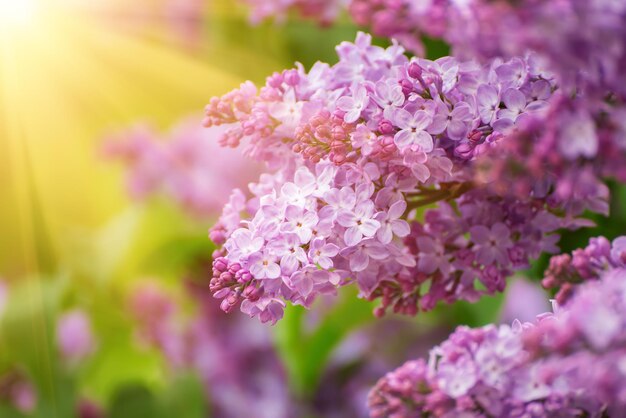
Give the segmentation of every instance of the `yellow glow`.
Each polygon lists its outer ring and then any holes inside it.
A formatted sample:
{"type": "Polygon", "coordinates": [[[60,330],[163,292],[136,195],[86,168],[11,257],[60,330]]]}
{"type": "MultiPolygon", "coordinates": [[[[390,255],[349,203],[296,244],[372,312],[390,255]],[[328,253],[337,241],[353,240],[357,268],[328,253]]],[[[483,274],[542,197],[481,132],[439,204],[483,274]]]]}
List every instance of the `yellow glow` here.
{"type": "Polygon", "coordinates": [[[11,28],[18,28],[27,26],[33,22],[37,12],[38,6],[36,0],[0,0],[0,30],[11,28]]]}
{"type": "MultiPolygon", "coordinates": [[[[184,53],[165,43],[158,43],[135,32],[120,30],[110,18],[79,6],[75,0],[0,0],[0,203],[0,275],[19,277],[26,271],[33,272],[42,268],[41,254],[48,252],[55,258],[70,250],[65,246],[72,236],[103,224],[125,206],[126,196],[118,170],[100,159],[99,144],[105,133],[139,121],[155,122],[164,129],[182,117],[201,110],[212,95],[221,94],[238,85],[241,80],[211,65],[207,58],[184,53]]],[[[128,5],[135,1],[122,0],[128,5]]]]}

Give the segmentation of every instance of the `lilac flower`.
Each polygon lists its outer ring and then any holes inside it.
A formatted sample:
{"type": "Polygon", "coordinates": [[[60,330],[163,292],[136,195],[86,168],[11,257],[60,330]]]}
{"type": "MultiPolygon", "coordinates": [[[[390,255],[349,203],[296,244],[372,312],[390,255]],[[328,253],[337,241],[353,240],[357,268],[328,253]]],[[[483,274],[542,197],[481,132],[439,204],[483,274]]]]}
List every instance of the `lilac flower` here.
{"type": "Polygon", "coordinates": [[[264,242],[263,238],[253,236],[253,234],[249,229],[241,228],[233,232],[232,237],[233,238],[230,242],[229,250],[235,254],[243,256],[248,256],[261,250],[264,242]]]}
{"type": "Polygon", "coordinates": [[[405,100],[405,97],[402,91],[402,87],[398,84],[386,82],[377,82],[375,88],[375,94],[372,99],[381,107],[386,118],[390,118],[394,109],[403,105],[405,100]]]}
{"type": "Polygon", "coordinates": [[[314,266],[308,266],[303,269],[295,273],[290,279],[294,286],[303,297],[306,298],[311,294],[317,285],[324,284],[329,282],[329,273],[325,271],[321,270],[314,266]]]}
{"type": "Polygon", "coordinates": [[[301,247],[302,240],[296,235],[290,234],[285,236],[283,240],[275,242],[273,246],[271,242],[270,245],[271,250],[280,257],[280,266],[282,271],[287,274],[291,274],[298,270],[301,264],[305,264],[309,262],[305,250],[301,247]]]}
{"type": "MultiPolygon", "coordinates": [[[[417,181],[412,178],[399,179],[395,173],[391,173],[385,180],[384,186],[378,193],[376,200],[376,204],[380,206],[388,205],[398,200],[403,199],[405,193],[415,192],[416,189],[417,181]]],[[[421,161],[425,163],[426,158],[421,161]]]]}
{"type": "Polygon", "coordinates": [[[512,244],[510,238],[510,232],[506,225],[499,223],[495,223],[490,229],[484,226],[480,225],[475,226],[470,229],[471,238],[476,245],[476,253],[477,261],[482,264],[490,264],[496,261],[501,264],[506,264],[508,260],[507,250],[512,244]]]}
{"type": "Polygon", "coordinates": [[[288,127],[295,127],[300,121],[302,114],[304,102],[297,102],[294,90],[289,90],[285,95],[285,100],[283,101],[274,103],[269,110],[270,115],[288,127]]]}
{"type": "Polygon", "coordinates": [[[350,269],[355,272],[362,272],[370,265],[370,259],[379,260],[385,260],[389,255],[389,253],[383,245],[375,240],[371,239],[367,239],[341,251],[341,255],[349,259],[350,269]]]}
{"type": "Polygon", "coordinates": [[[450,266],[449,257],[446,253],[445,249],[441,243],[436,241],[429,237],[423,236],[417,238],[417,245],[419,249],[418,258],[419,258],[418,265],[419,270],[427,274],[431,274],[438,270],[445,274],[449,272],[450,266]]]}
{"type": "Polygon", "coordinates": [[[496,71],[497,76],[504,82],[507,87],[511,87],[507,91],[515,91],[524,84],[528,73],[527,65],[524,61],[518,58],[514,58],[505,64],[498,67],[496,71]]]}
{"type": "Polygon", "coordinates": [[[356,206],[356,194],[353,188],[347,187],[343,187],[340,189],[332,189],[326,193],[324,197],[328,205],[319,212],[324,216],[322,213],[335,217],[339,211],[351,211],[356,206]]]}
{"type": "Polygon", "coordinates": [[[479,86],[477,92],[477,103],[480,116],[483,123],[494,123],[500,102],[498,92],[494,86],[484,85],[479,86]]]}
{"type": "Polygon", "coordinates": [[[624,267],[624,245],[626,241],[623,237],[619,237],[611,243],[604,237],[590,238],[589,245],[585,248],[576,250],[571,254],[561,254],[551,258],[549,268],[544,272],[543,286],[547,288],[557,288],[556,301],[562,305],[572,296],[576,284],[586,281],[596,280],[608,270],[624,267]]]}
{"type": "Polygon", "coordinates": [[[520,91],[512,88],[505,91],[502,96],[502,100],[506,107],[506,109],[502,109],[497,112],[498,118],[507,119],[513,123],[517,122],[518,117],[522,116],[526,108],[526,98],[524,94],[520,91]]]}
{"type": "Polygon", "coordinates": [[[313,263],[317,264],[322,268],[327,270],[333,267],[332,257],[334,257],[339,253],[339,248],[337,245],[330,243],[326,243],[324,239],[320,238],[315,238],[311,243],[309,252],[309,256],[313,263]]]}
{"type": "Polygon", "coordinates": [[[425,152],[429,152],[433,150],[433,141],[431,135],[425,130],[432,121],[431,117],[425,111],[418,111],[413,114],[403,109],[398,109],[393,113],[393,118],[400,131],[395,134],[394,139],[395,144],[402,150],[414,145],[418,146],[425,152]]]}
{"type": "Polygon", "coordinates": [[[375,220],[375,206],[370,202],[364,202],[357,205],[353,211],[343,210],[338,213],[337,218],[337,222],[342,226],[347,228],[344,235],[344,240],[348,246],[353,246],[359,243],[365,237],[371,237],[375,235],[381,225],[379,221],[375,220]]]}
{"type": "Polygon", "coordinates": [[[256,253],[251,256],[249,260],[250,266],[250,273],[259,279],[267,278],[270,279],[275,279],[281,276],[281,270],[274,257],[270,252],[266,251],[261,253],[256,253]]]}
{"type": "Polygon", "coordinates": [[[375,145],[378,139],[378,135],[371,130],[365,125],[359,125],[354,132],[350,135],[351,141],[353,147],[359,149],[363,155],[370,155],[374,150],[375,145]]]}
{"type": "Polygon", "coordinates": [[[353,96],[342,96],[337,102],[337,108],[345,112],[344,120],[348,123],[355,123],[360,117],[362,112],[369,102],[369,97],[367,91],[362,85],[356,88],[353,96]]]}
{"type": "Polygon", "coordinates": [[[316,184],[315,183],[315,177],[307,170],[298,170],[295,175],[294,182],[286,182],[281,189],[281,193],[289,198],[291,204],[298,206],[304,207],[308,197],[314,193],[316,184]]]}
{"type": "Polygon", "coordinates": [[[312,234],[312,228],[318,223],[318,217],[316,213],[308,211],[296,206],[288,206],[285,213],[286,222],[282,227],[282,232],[290,232],[294,233],[299,237],[302,244],[306,244],[311,240],[312,234]]]}
{"type": "Polygon", "coordinates": [[[376,217],[380,224],[380,227],[376,234],[376,236],[381,243],[388,244],[392,240],[394,235],[401,238],[410,234],[410,228],[408,223],[401,218],[406,210],[406,201],[400,200],[392,204],[387,212],[379,212],[376,217]]]}
{"type": "Polygon", "coordinates": [[[434,133],[441,133],[446,131],[449,138],[456,141],[465,138],[470,128],[470,125],[474,118],[472,110],[468,104],[464,102],[455,103],[454,109],[448,113],[446,105],[441,104],[445,109],[436,115],[429,129],[429,132],[434,133]]]}

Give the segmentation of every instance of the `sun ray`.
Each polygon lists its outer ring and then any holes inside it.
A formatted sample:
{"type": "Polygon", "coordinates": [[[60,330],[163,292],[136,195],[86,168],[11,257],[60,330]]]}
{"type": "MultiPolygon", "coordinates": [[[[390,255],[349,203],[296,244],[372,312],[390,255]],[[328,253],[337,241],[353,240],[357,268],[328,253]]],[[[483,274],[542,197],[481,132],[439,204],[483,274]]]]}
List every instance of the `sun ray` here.
{"type": "Polygon", "coordinates": [[[58,247],[60,237],[67,236],[69,225],[89,227],[99,225],[121,207],[123,200],[116,175],[99,163],[97,152],[97,141],[106,129],[112,129],[140,118],[157,121],[166,126],[178,116],[200,110],[211,95],[222,93],[238,84],[238,79],[192,56],[177,51],[173,48],[126,33],[113,31],[91,16],[82,16],[67,9],[50,7],[53,3],[40,0],[34,20],[3,30],[0,39],[0,147],[0,171],[2,175],[0,197],[5,204],[0,210],[0,229],[14,240],[0,240],[0,262],[6,273],[38,270],[34,258],[23,255],[29,251],[33,256],[35,247],[32,220],[32,198],[29,194],[26,179],[31,178],[39,201],[43,204],[42,220],[53,239],[53,247],[58,247]],[[24,245],[14,245],[22,239],[24,245]]]}

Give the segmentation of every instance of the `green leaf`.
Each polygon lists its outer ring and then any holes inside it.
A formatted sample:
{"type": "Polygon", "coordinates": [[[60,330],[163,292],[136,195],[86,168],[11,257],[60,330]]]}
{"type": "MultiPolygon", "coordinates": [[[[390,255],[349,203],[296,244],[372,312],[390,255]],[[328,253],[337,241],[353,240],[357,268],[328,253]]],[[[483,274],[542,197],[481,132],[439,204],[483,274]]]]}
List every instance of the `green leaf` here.
{"type": "Polygon", "coordinates": [[[26,416],[20,412],[13,408],[7,405],[0,404],[0,417],[5,418],[25,418],[26,416]]]}
{"type": "Polygon", "coordinates": [[[207,418],[207,406],[204,388],[199,378],[192,374],[179,375],[175,380],[173,380],[165,392],[159,396],[161,415],[162,418],[168,418],[176,416],[184,418],[207,418]]]}
{"type": "MultiPolygon", "coordinates": [[[[141,385],[128,385],[121,387],[115,394],[108,416],[112,418],[154,418],[158,417],[160,413],[158,405],[154,395],[149,389],[141,385]]],[[[176,415],[182,418],[182,415],[176,415]]]]}
{"type": "Polygon", "coordinates": [[[51,280],[40,278],[30,278],[11,289],[11,296],[7,309],[2,318],[2,349],[6,354],[8,360],[23,369],[27,377],[35,386],[38,400],[35,416],[43,418],[71,418],[74,414],[75,396],[74,383],[61,363],[56,348],[55,329],[54,324],[59,301],[66,281],[62,279],[51,280]]]}
{"type": "Polygon", "coordinates": [[[275,326],[277,346],[286,367],[291,382],[296,395],[305,398],[310,397],[317,387],[332,353],[348,334],[375,319],[372,313],[373,304],[357,298],[356,290],[352,288],[344,288],[334,305],[329,309],[324,309],[324,313],[318,324],[308,331],[305,321],[309,316],[305,314],[304,308],[292,306],[287,308],[284,319],[275,326]]]}
{"type": "Polygon", "coordinates": [[[100,341],[100,348],[81,377],[81,386],[85,387],[89,393],[94,394],[97,399],[110,399],[115,392],[117,388],[133,384],[138,384],[153,389],[162,387],[165,381],[163,360],[158,352],[146,349],[142,350],[134,345],[129,335],[122,331],[123,335],[119,338],[109,338],[100,341]]]}

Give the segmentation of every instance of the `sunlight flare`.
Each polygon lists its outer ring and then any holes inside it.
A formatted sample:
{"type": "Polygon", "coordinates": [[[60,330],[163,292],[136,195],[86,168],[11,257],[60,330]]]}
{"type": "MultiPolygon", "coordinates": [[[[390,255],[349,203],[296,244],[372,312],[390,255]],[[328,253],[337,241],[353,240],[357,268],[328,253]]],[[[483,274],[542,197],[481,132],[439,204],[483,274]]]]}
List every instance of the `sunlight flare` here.
{"type": "Polygon", "coordinates": [[[0,0],[0,31],[17,28],[23,28],[32,24],[36,17],[39,5],[36,0],[0,0]]]}

